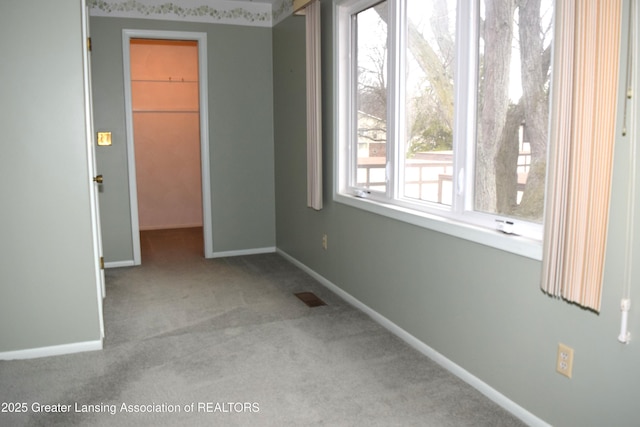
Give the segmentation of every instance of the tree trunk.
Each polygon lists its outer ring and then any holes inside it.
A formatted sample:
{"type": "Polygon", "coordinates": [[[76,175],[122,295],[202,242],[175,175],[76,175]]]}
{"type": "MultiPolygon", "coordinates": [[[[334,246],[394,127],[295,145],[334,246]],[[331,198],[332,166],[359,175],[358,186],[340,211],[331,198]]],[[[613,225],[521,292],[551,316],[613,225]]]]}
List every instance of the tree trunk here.
{"type": "Polygon", "coordinates": [[[505,125],[503,129],[502,136],[499,145],[496,164],[496,174],[499,178],[496,184],[496,212],[500,214],[511,215],[517,207],[517,193],[518,189],[517,174],[517,165],[519,153],[519,137],[520,127],[524,118],[524,111],[521,103],[515,105],[511,105],[508,111],[505,125]]]}
{"type": "Polygon", "coordinates": [[[519,0],[519,26],[522,86],[523,90],[522,100],[526,119],[525,132],[531,147],[531,166],[522,200],[517,213],[521,217],[540,222],[543,216],[548,132],[548,94],[546,88],[548,66],[547,53],[544,49],[540,19],[540,0],[519,0]]]}
{"type": "Polygon", "coordinates": [[[509,101],[508,93],[511,56],[511,47],[513,28],[513,16],[515,6],[513,0],[494,0],[485,3],[485,17],[483,37],[484,44],[483,67],[481,74],[479,100],[479,112],[477,130],[476,168],[475,181],[475,210],[494,213],[497,207],[497,179],[496,160],[507,116],[509,101]]]}

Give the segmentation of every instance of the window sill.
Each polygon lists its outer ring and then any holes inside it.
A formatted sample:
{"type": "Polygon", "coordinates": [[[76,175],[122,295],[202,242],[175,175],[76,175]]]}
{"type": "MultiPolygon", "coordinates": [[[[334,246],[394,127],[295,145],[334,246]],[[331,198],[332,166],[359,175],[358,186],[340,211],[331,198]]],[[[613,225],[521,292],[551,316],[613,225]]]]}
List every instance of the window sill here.
{"type": "Polygon", "coordinates": [[[484,228],[447,218],[394,205],[382,203],[374,200],[341,194],[334,194],[334,200],[340,203],[428,229],[477,243],[536,260],[542,260],[542,245],[540,241],[520,236],[504,234],[496,230],[484,228]]]}

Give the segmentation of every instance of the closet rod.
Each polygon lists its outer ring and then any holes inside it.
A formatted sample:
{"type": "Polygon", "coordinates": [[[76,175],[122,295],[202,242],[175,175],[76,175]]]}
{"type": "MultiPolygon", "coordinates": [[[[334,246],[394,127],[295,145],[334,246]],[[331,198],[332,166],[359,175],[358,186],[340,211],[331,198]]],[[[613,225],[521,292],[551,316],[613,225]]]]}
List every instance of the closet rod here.
{"type": "Polygon", "coordinates": [[[199,110],[164,110],[142,109],[135,109],[134,108],[133,113],[199,113],[199,110]]]}

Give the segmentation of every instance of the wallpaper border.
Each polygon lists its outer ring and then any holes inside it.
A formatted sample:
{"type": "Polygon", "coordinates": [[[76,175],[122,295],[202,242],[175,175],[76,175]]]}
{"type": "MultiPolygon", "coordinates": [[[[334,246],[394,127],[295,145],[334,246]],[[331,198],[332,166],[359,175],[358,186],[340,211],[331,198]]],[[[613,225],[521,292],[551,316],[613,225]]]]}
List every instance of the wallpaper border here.
{"type": "Polygon", "coordinates": [[[215,23],[262,27],[271,27],[290,15],[292,11],[292,0],[280,0],[273,4],[244,1],[210,0],[182,0],[179,5],[170,1],[159,3],[148,0],[86,0],[91,16],[134,18],[196,22],[215,23]]]}

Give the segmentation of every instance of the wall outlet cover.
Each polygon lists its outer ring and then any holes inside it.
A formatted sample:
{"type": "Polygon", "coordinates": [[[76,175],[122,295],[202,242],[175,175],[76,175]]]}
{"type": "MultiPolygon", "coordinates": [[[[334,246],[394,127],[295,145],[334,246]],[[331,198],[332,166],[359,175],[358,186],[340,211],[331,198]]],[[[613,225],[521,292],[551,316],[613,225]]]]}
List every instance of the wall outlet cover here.
{"type": "Polygon", "coordinates": [[[563,375],[571,379],[572,375],[573,360],[574,354],[574,350],[570,347],[564,344],[558,343],[558,348],[556,364],[556,371],[562,375],[563,375]]]}

